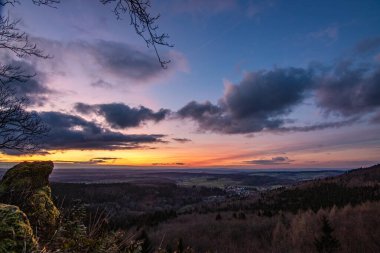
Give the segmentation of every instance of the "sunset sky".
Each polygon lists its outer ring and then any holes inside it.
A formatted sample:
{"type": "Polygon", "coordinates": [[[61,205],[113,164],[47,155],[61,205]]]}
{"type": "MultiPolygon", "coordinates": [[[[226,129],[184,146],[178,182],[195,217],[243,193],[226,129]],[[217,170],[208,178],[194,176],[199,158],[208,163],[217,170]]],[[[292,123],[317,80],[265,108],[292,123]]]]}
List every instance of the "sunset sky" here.
{"type": "Polygon", "coordinates": [[[39,154],[22,154],[12,151],[4,151],[0,158],[2,165],[25,160],[52,160],[61,167],[130,166],[188,168],[212,167],[241,168],[352,168],[379,163],[380,157],[380,0],[328,0],[324,1],[286,0],[239,1],[235,0],[152,0],[152,13],[160,13],[159,31],[170,34],[169,42],[175,47],[158,47],[161,58],[171,60],[167,69],[161,68],[155,54],[135,32],[126,15],[119,21],[112,12],[112,5],[103,6],[99,1],[81,0],[64,0],[54,8],[33,5],[32,1],[23,0],[21,5],[8,6],[0,10],[14,19],[21,18],[20,26],[41,49],[52,57],[48,59],[30,57],[21,59],[7,52],[0,52],[2,59],[37,75],[26,83],[15,83],[18,92],[29,99],[29,108],[36,111],[51,129],[39,154]]]}

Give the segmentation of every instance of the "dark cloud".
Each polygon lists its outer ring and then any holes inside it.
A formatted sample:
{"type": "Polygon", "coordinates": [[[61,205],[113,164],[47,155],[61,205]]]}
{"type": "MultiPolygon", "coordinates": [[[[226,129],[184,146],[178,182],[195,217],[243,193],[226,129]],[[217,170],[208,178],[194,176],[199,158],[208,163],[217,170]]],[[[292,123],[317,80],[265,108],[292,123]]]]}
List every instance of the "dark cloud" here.
{"type": "Polygon", "coordinates": [[[177,112],[177,115],[182,118],[189,118],[194,120],[199,123],[200,130],[211,131],[230,134],[259,132],[265,129],[276,129],[281,127],[285,122],[282,117],[292,111],[293,107],[299,104],[313,87],[313,75],[311,70],[291,68],[285,69],[276,69],[272,71],[261,71],[247,74],[243,80],[237,85],[228,85],[224,96],[216,106],[210,102],[200,103],[193,101],[186,105],[177,112]]]}
{"type": "Polygon", "coordinates": [[[115,157],[97,157],[95,158],[90,159],[93,160],[116,160],[120,158],[115,157]]]}
{"type": "Polygon", "coordinates": [[[208,101],[204,103],[199,103],[195,101],[192,101],[186,105],[177,112],[179,116],[184,117],[188,117],[196,120],[201,118],[219,114],[222,113],[222,109],[208,101]]]}
{"type": "Polygon", "coordinates": [[[182,118],[189,118],[195,121],[199,124],[199,131],[208,131],[229,134],[249,133],[262,131],[265,127],[272,128],[277,128],[281,126],[284,122],[280,119],[269,119],[264,117],[258,118],[249,117],[245,118],[237,118],[233,116],[230,112],[221,107],[213,105],[209,102],[203,103],[198,103],[193,101],[188,104],[184,107],[178,112],[178,116],[182,118]],[[201,111],[197,110],[200,108],[207,108],[207,110],[201,111]]]}
{"type": "Polygon", "coordinates": [[[118,159],[120,158],[110,157],[101,157],[97,158],[93,158],[89,160],[85,161],[81,161],[65,160],[54,160],[54,163],[71,164],[84,164],[82,165],[91,164],[101,164],[107,161],[113,161],[118,159]]]}
{"type": "Polygon", "coordinates": [[[56,112],[41,112],[39,114],[42,119],[49,127],[51,129],[49,134],[44,141],[44,148],[47,150],[62,150],[69,149],[92,150],[102,149],[107,150],[144,148],[144,145],[163,142],[164,135],[156,134],[132,134],[130,135],[112,131],[103,128],[94,123],[77,116],[56,112]]]}
{"type": "Polygon", "coordinates": [[[43,84],[46,80],[45,75],[41,72],[37,70],[35,66],[25,61],[14,60],[6,57],[6,62],[5,64],[16,68],[19,73],[24,77],[19,78],[19,80],[13,80],[8,83],[9,87],[13,90],[16,96],[20,97],[25,98],[28,105],[37,105],[41,106],[45,104],[48,99],[48,97],[53,91],[43,84]]]}
{"type": "Polygon", "coordinates": [[[83,114],[87,114],[85,115],[92,113],[96,111],[96,106],[91,105],[83,103],[76,103],[74,106],[74,108],[77,112],[83,114]]]}
{"type": "Polygon", "coordinates": [[[355,46],[354,50],[356,53],[363,54],[371,52],[376,49],[380,48],[380,37],[371,37],[373,38],[368,38],[361,41],[355,46]]]}
{"type": "Polygon", "coordinates": [[[82,41],[80,42],[76,42],[79,47],[87,51],[93,57],[103,70],[116,75],[122,78],[128,78],[138,80],[144,80],[159,75],[164,71],[161,67],[156,58],[155,55],[148,52],[139,51],[128,44],[118,42],[101,40],[93,44],[82,41]]]}
{"type": "Polygon", "coordinates": [[[287,131],[296,132],[307,132],[312,131],[321,130],[329,128],[338,128],[351,125],[359,121],[360,117],[354,117],[349,119],[333,122],[328,122],[310,125],[308,126],[296,126],[282,127],[276,130],[278,131],[287,132],[287,131]]]}
{"type": "Polygon", "coordinates": [[[93,82],[90,84],[92,87],[99,88],[103,88],[108,89],[113,87],[113,85],[112,84],[108,82],[103,80],[104,79],[98,79],[97,81],[93,82]]]}
{"type": "Polygon", "coordinates": [[[109,84],[115,86],[121,83],[128,85],[132,85],[150,83],[163,79],[171,75],[176,71],[188,71],[187,62],[183,54],[174,50],[162,51],[162,57],[171,60],[172,64],[171,63],[165,71],[161,66],[154,53],[150,50],[140,49],[126,43],[104,40],[99,40],[90,42],[82,40],[74,40],[67,43],[34,36],[33,41],[47,53],[54,55],[54,58],[48,61],[47,67],[51,68],[54,73],[67,71],[70,65],[77,67],[79,71],[93,78],[92,86],[109,86],[109,84]],[[73,64],[73,55],[76,58],[73,64]],[[112,80],[111,84],[109,80],[112,80]]]}
{"type": "Polygon", "coordinates": [[[231,113],[234,118],[246,118],[250,117],[259,118],[268,118],[280,115],[285,114],[291,111],[292,107],[302,101],[305,95],[305,91],[311,88],[313,83],[313,75],[312,71],[299,68],[288,68],[284,69],[277,69],[270,71],[260,71],[247,74],[243,80],[237,85],[230,85],[227,89],[224,97],[223,102],[231,113]]]}
{"type": "Polygon", "coordinates": [[[181,162],[177,162],[175,163],[152,163],[153,166],[176,166],[174,165],[179,166],[183,166],[187,164],[181,162]]]}
{"type": "Polygon", "coordinates": [[[376,124],[380,123],[380,111],[376,113],[374,117],[372,117],[371,121],[372,123],[376,123],[376,124]]]}
{"type": "Polygon", "coordinates": [[[95,105],[91,105],[80,103],[75,104],[75,110],[81,113],[86,114],[93,112],[104,117],[107,122],[111,127],[119,129],[134,127],[140,126],[143,122],[147,121],[151,121],[158,122],[164,119],[170,112],[169,110],[165,109],[160,109],[159,111],[155,112],[150,109],[143,106],[133,108],[121,103],[99,104],[95,105]]]}
{"type": "Polygon", "coordinates": [[[172,138],[172,140],[173,140],[180,143],[185,143],[190,142],[193,140],[186,138],[172,138]]]}
{"type": "Polygon", "coordinates": [[[91,163],[99,164],[102,163],[109,161],[114,161],[120,158],[110,157],[96,157],[98,158],[93,158],[88,161],[91,163]]]}
{"type": "Polygon", "coordinates": [[[335,112],[345,116],[349,116],[368,113],[377,109],[380,105],[380,68],[362,67],[355,67],[348,64],[347,65],[334,73],[322,77],[316,92],[317,105],[327,112],[335,112]]]}
{"type": "Polygon", "coordinates": [[[256,160],[244,161],[244,163],[254,165],[280,165],[289,164],[294,161],[292,160],[291,160],[287,157],[274,157],[270,159],[262,159],[256,160]]]}
{"type": "MultiPolygon", "coordinates": [[[[377,64],[359,63],[352,59],[339,61],[334,65],[329,67],[318,64],[311,65],[307,68],[282,68],[269,71],[261,71],[248,73],[239,84],[227,84],[224,96],[215,104],[208,102],[201,103],[192,101],[179,110],[176,115],[181,118],[191,119],[198,123],[199,130],[228,134],[253,133],[263,131],[283,132],[290,131],[312,131],[347,126],[359,121],[365,115],[378,112],[380,108],[380,68],[377,64]],[[306,98],[311,98],[326,116],[331,114],[338,118],[334,121],[314,124],[307,126],[291,126],[292,120],[285,118],[297,106],[304,102],[306,98]]],[[[376,117],[371,121],[376,122],[376,117]]]]}

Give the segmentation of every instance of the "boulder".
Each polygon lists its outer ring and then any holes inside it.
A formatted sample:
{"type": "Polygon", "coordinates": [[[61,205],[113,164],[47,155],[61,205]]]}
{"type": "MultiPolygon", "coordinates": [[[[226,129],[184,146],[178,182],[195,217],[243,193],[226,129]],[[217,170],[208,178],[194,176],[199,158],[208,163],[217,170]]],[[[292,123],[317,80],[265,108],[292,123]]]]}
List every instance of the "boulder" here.
{"type": "Polygon", "coordinates": [[[27,217],[17,206],[4,204],[0,204],[0,252],[3,253],[7,252],[8,253],[32,252],[38,249],[38,245],[31,226],[27,217]]]}
{"type": "Polygon", "coordinates": [[[53,201],[51,197],[51,187],[50,189],[48,178],[53,169],[54,165],[50,160],[46,162],[25,162],[18,164],[7,171],[0,183],[0,202],[19,206],[22,211],[27,215],[33,228],[38,232],[38,236],[48,236],[54,229],[57,224],[60,213],[53,201]]]}

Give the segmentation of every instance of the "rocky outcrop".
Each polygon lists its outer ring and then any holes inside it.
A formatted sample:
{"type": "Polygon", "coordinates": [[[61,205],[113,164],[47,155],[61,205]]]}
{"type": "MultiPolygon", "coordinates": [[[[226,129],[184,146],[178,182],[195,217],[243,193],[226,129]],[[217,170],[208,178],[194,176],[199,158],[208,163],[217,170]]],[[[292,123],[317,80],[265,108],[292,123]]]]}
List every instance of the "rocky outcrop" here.
{"type": "Polygon", "coordinates": [[[30,225],[29,221],[27,217],[17,206],[4,204],[0,204],[0,252],[3,253],[7,252],[8,253],[31,252],[35,251],[38,247],[36,239],[33,234],[33,231],[30,225]]]}
{"type": "Polygon", "coordinates": [[[55,227],[58,221],[59,215],[59,211],[52,201],[51,194],[51,189],[49,184],[48,178],[54,167],[53,162],[49,161],[47,162],[23,162],[13,167],[6,172],[0,184],[0,202],[9,204],[16,205],[27,215],[33,228],[38,231],[38,235],[49,235],[55,227]]]}

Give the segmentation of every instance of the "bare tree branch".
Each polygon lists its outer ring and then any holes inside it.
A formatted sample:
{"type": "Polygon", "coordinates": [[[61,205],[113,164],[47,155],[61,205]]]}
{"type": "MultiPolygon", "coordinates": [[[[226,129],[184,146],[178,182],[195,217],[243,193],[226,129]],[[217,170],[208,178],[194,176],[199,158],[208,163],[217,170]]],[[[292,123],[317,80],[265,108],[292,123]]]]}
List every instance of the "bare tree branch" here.
{"type": "Polygon", "coordinates": [[[4,65],[0,64],[0,83],[1,85],[5,85],[15,81],[22,82],[26,82],[28,79],[33,77],[35,75],[33,74],[25,74],[25,72],[18,66],[8,65],[4,65]]]}
{"type": "MultiPolygon", "coordinates": [[[[33,3],[37,5],[46,5],[52,7],[54,7],[54,4],[56,4],[60,3],[60,0],[32,0],[33,3]]],[[[20,1],[18,0],[0,0],[0,5],[4,6],[8,4],[15,6],[13,5],[17,4],[20,4],[20,1]]]]}
{"type": "Polygon", "coordinates": [[[114,3],[115,5],[113,11],[117,18],[120,19],[122,14],[128,13],[130,17],[130,23],[134,26],[136,33],[144,39],[148,47],[152,46],[160,63],[163,68],[167,68],[167,64],[170,63],[170,60],[163,60],[160,56],[157,47],[158,45],[171,47],[174,46],[165,41],[169,38],[168,34],[162,33],[163,34],[158,33],[158,26],[156,23],[160,16],[161,15],[153,16],[147,10],[152,7],[149,0],[99,0],[103,4],[107,4],[114,3]]]}
{"type": "Polygon", "coordinates": [[[46,5],[50,7],[55,7],[55,3],[56,4],[60,3],[60,0],[32,0],[34,4],[39,5],[37,6],[42,5],[46,5]]]}
{"type": "MultiPolygon", "coordinates": [[[[27,112],[26,107],[26,99],[16,97],[16,92],[12,87],[12,83],[16,81],[21,82],[25,82],[35,74],[27,74],[18,66],[10,65],[0,61],[0,150],[15,150],[25,152],[33,152],[39,149],[40,138],[48,132],[48,129],[35,112],[27,112]]],[[[21,31],[18,27],[20,20],[12,20],[7,16],[0,15],[0,50],[13,53],[18,57],[35,56],[41,58],[49,58],[36,45],[30,41],[26,33],[21,31]]],[[[20,2],[14,0],[0,1],[1,6],[8,4],[13,5],[20,2]]],[[[43,4],[54,3],[52,1],[33,1],[37,4],[43,4]]]]}
{"type": "Polygon", "coordinates": [[[47,133],[49,129],[41,120],[36,113],[26,111],[25,108],[26,103],[25,99],[16,98],[15,93],[9,86],[0,84],[0,150],[14,150],[26,152],[34,152],[40,148],[40,144],[39,139],[47,133]]]}
{"type": "Polygon", "coordinates": [[[4,49],[10,51],[14,53],[19,57],[32,56],[36,56],[42,58],[48,58],[48,56],[43,54],[42,50],[37,48],[36,44],[30,42],[29,38],[25,32],[20,31],[17,26],[21,20],[12,21],[8,16],[6,17],[0,16],[0,49],[4,49]]]}

